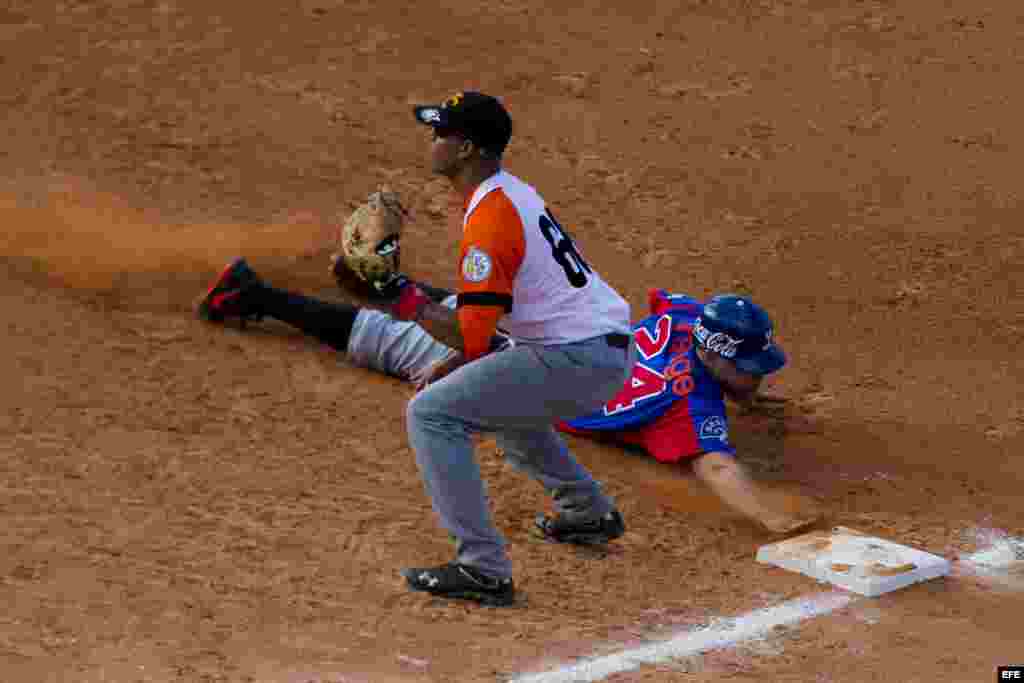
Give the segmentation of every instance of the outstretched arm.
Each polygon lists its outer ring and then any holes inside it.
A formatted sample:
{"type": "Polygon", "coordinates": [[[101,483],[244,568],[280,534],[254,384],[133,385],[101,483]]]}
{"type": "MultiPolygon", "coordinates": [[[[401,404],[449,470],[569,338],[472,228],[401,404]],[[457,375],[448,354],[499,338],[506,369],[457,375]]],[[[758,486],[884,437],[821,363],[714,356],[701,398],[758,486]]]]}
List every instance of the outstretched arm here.
{"type": "Polygon", "coordinates": [[[814,522],[817,516],[813,511],[799,509],[797,505],[783,505],[784,500],[770,501],[767,492],[753,481],[745,470],[734,457],[726,453],[712,452],[700,456],[694,464],[694,472],[706,484],[728,505],[773,532],[784,533],[795,531],[814,522]]]}

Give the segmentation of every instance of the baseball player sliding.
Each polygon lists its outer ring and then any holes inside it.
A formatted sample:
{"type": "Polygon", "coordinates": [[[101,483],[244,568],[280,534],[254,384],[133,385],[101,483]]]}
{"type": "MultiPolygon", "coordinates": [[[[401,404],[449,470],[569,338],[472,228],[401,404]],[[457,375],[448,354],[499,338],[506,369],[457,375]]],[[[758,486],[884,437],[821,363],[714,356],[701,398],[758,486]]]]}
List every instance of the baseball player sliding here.
{"type": "Polygon", "coordinates": [[[753,397],[763,376],[782,367],[785,357],[772,340],[772,323],[761,308],[741,296],[721,296],[704,303],[658,290],[651,293],[651,315],[630,328],[628,305],[592,270],[535,190],[501,169],[500,158],[512,132],[509,116],[496,98],[465,92],[438,106],[416,107],[417,120],[433,128],[432,167],[465,197],[460,290],[456,295],[399,277],[388,280],[389,312],[328,303],[269,287],[240,259],[228,266],[200,304],[200,315],[210,320],[270,316],[295,326],[348,355],[352,362],[411,380],[421,389],[407,407],[409,435],[426,488],[442,524],[458,540],[456,561],[441,566],[408,569],[403,572],[411,589],[500,606],[514,602],[514,588],[504,542],[491,520],[471,440],[472,432],[493,432],[506,457],[552,492],[557,515],[537,517],[537,530],[551,541],[601,544],[624,534],[622,517],[594,479],[570,454],[554,427],[581,434],[603,434],[642,447],[663,462],[697,456],[695,471],[727,502],[775,531],[791,530],[797,521],[763,504],[753,483],[736,463],[729,442],[723,392],[742,401],[753,397]]]}
{"type": "MultiPolygon", "coordinates": [[[[656,289],[650,291],[650,315],[633,324],[632,331],[638,352],[631,376],[614,397],[592,413],[556,424],[561,431],[638,447],[665,464],[692,461],[696,475],[728,504],[772,532],[783,533],[797,529],[809,520],[770,507],[738,461],[730,440],[725,396],[743,404],[753,399],[765,375],[783,367],[784,354],[770,339],[772,324],[763,309],[744,297],[721,295],[704,302],[656,289]]],[[[422,386],[438,364],[446,363],[456,352],[435,339],[417,323],[402,321],[383,311],[340,303],[330,303],[273,288],[256,275],[241,258],[229,265],[204,299],[203,316],[216,321],[267,316],[286,322],[344,354],[353,365],[369,368],[422,386]]],[[[538,532],[555,541],[590,543],[603,541],[607,534],[586,529],[581,532],[540,515],[536,522],[538,532]]],[[[454,309],[457,298],[453,293],[420,283],[420,288],[441,304],[454,309]]],[[[491,346],[499,352],[509,341],[497,334],[491,346]]]]}

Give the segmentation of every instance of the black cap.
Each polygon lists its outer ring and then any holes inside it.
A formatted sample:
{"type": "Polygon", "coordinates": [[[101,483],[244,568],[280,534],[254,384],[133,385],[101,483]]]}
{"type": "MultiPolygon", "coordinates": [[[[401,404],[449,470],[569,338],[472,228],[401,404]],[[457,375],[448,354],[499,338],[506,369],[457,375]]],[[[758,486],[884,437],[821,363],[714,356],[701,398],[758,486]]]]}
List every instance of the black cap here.
{"type": "Polygon", "coordinates": [[[414,107],[414,113],[418,122],[433,127],[442,136],[454,133],[460,134],[474,143],[481,149],[500,157],[511,138],[512,128],[511,117],[498,99],[478,92],[467,91],[454,95],[438,105],[422,105],[414,107]]]}

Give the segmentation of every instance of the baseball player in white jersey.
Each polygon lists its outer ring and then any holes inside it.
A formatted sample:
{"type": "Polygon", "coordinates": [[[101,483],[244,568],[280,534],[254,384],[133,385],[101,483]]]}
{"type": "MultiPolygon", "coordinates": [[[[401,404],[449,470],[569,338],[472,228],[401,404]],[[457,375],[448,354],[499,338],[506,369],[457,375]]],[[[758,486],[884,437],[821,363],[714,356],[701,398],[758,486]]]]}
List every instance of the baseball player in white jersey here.
{"type": "Polygon", "coordinates": [[[434,338],[457,350],[446,362],[435,365],[423,379],[425,386],[407,407],[408,433],[428,495],[443,527],[457,540],[456,560],[439,566],[407,569],[403,573],[411,589],[499,606],[514,601],[512,570],[503,539],[492,521],[471,439],[473,433],[493,433],[508,460],[551,491],[559,514],[550,521],[552,538],[605,542],[624,533],[623,519],[598,484],[572,456],[552,424],[596,410],[618,392],[631,370],[633,350],[629,306],[589,265],[534,188],[501,169],[501,157],[511,136],[511,118],[497,98],[465,91],[439,105],[415,107],[416,120],[432,128],[432,170],[448,179],[465,201],[456,311],[437,303],[411,282],[391,312],[401,319],[418,321],[434,338]],[[499,328],[517,342],[514,348],[490,354],[491,340],[499,328]]]}
{"type": "Polygon", "coordinates": [[[415,107],[417,120],[433,128],[432,171],[446,177],[465,200],[460,262],[460,286],[453,306],[442,303],[437,291],[408,280],[388,314],[340,307],[264,286],[242,259],[230,264],[206,295],[200,313],[209,319],[270,315],[294,325],[349,354],[353,361],[399,375],[413,373],[421,390],[407,405],[408,433],[425,487],[443,527],[457,540],[454,562],[402,571],[410,589],[502,606],[514,602],[512,570],[503,539],[492,520],[472,442],[473,433],[493,433],[502,451],[515,467],[537,480],[552,494],[557,515],[537,519],[540,532],[553,541],[594,544],[616,539],[626,531],[620,513],[592,476],[573,458],[553,425],[595,411],[616,395],[630,376],[635,356],[628,303],[600,278],[535,190],[501,168],[501,157],[511,136],[511,119],[497,98],[466,91],[440,105],[415,107]],[[498,331],[515,342],[494,353],[498,331]],[[409,322],[404,329],[395,319],[409,322]]]}

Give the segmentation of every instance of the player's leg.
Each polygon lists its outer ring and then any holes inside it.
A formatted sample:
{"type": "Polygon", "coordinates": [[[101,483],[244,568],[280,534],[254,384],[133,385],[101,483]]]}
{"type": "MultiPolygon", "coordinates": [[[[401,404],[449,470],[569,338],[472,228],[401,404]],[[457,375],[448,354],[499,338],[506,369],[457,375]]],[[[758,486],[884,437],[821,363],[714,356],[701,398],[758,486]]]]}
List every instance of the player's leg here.
{"type": "Polygon", "coordinates": [[[504,430],[496,435],[497,446],[512,467],[536,480],[550,493],[556,496],[556,507],[570,515],[575,511],[585,515],[598,516],[610,511],[613,507],[611,501],[600,493],[600,487],[587,470],[572,457],[566,444],[552,427],[540,429],[520,430],[504,430]]]}
{"type": "Polygon", "coordinates": [[[594,410],[618,391],[627,373],[627,353],[622,349],[609,349],[604,339],[563,347],[518,347],[485,357],[462,367],[418,394],[409,404],[406,415],[409,434],[427,491],[442,524],[458,541],[458,561],[494,577],[508,577],[512,571],[503,540],[494,527],[473,451],[472,433],[496,432],[509,444],[510,434],[516,462],[552,489],[567,488],[585,496],[594,509],[603,512],[611,505],[589,473],[573,459],[552,430],[552,423],[594,410]],[[532,444],[540,450],[528,454],[524,451],[532,444]],[[532,440],[524,435],[537,434],[532,440]]]}
{"type": "Polygon", "coordinates": [[[535,520],[536,530],[546,538],[554,541],[584,544],[602,544],[621,536],[625,530],[624,523],[612,500],[602,491],[600,485],[591,475],[570,453],[565,443],[552,426],[544,430],[504,431],[497,435],[497,443],[505,458],[513,467],[541,483],[552,497],[557,514],[552,518],[540,513],[535,520]]]}
{"type": "Polygon", "coordinates": [[[260,282],[248,295],[253,298],[262,314],[288,324],[341,352],[346,351],[354,324],[361,309],[344,303],[327,302],[301,294],[275,288],[260,282]]]}
{"type": "MultiPolygon", "coordinates": [[[[536,529],[549,540],[586,544],[600,544],[619,537],[625,532],[624,522],[612,503],[585,469],[573,458],[563,440],[553,428],[530,433],[507,430],[497,436],[499,444],[515,467],[525,471],[542,483],[552,496],[557,515],[553,517],[537,515],[536,529]],[[565,476],[567,466],[573,476],[565,476]],[[578,478],[576,472],[581,472],[586,476],[578,478]]],[[[586,345],[536,349],[543,363],[551,370],[566,375],[564,389],[580,399],[573,418],[597,410],[620,389],[635,360],[635,351],[631,345],[625,350],[599,343],[586,345]],[[587,377],[568,379],[579,366],[601,367],[610,362],[623,370],[611,392],[599,377],[589,372],[587,377]]]]}
{"type": "Polygon", "coordinates": [[[348,359],[355,365],[365,367],[408,380],[417,372],[453,354],[451,349],[435,339],[416,323],[400,321],[385,313],[370,309],[361,309],[354,321],[347,349],[348,359]]]}
{"type": "MultiPolygon", "coordinates": [[[[207,320],[220,321],[231,318],[247,319],[271,317],[291,325],[348,356],[354,364],[407,379],[414,372],[447,356],[452,351],[435,340],[416,324],[398,321],[384,313],[343,303],[327,302],[301,294],[273,288],[257,276],[244,259],[236,259],[222,272],[199,305],[198,314],[207,320]]],[[[440,294],[445,290],[434,290],[440,294]]]]}
{"type": "Polygon", "coordinates": [[[295,327],[340,351],[346,349],[353,324],[360,309],[347,304],[325,302],[303,295],[273,288],[260,278],[243,258],[239,258],[230,263],[215,281],[197,307],[199,317],[214,322],[221,322],[234,318],[243,321],[265,317],[272,317],[295,327]]]}

